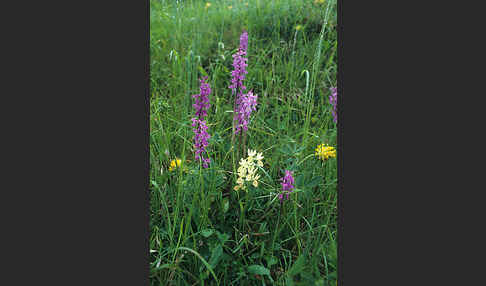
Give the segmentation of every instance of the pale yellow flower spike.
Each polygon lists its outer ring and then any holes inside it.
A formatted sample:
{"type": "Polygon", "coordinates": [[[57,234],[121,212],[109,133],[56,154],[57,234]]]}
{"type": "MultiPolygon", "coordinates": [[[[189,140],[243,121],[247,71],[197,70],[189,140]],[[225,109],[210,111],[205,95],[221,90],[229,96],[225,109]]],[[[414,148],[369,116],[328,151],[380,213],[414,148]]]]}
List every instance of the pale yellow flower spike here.
{"type": "Polygon", "coordinates": [[[262,153],[259,153],[255,150],[248,149],[248,157],[245,159],[242,158],[239,163],[239,167],[237,171],[238,175],[237,184],[234,188],[235,191],[240,189],[247,190],[244,181],[251,182],[253,186],[258,187],[258,180],[261,176],[257,174],[258,169],[256,166],[263,167],[263,163],[261,160],[265,157],[263,157],[262,153]]]}

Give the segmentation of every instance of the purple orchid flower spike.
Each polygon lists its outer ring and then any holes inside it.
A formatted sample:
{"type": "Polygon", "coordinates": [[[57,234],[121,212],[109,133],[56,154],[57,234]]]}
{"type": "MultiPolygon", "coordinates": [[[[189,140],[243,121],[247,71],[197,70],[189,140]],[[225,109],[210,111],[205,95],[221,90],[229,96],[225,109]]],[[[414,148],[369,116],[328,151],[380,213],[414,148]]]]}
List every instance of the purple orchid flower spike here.
{"type": "Polygon", "coordinates": [[[292,172],[288,170],[285,170],[285,176],[279,180],[283,181],[281,182],[282,188],[282,193],[279,194],[279,198],[282,203],[283,201],[283,200],[288,200],[289,198],[290,193],[292,192],[295,187],[293,184],[294,184],[294,179],[292,175],[292,172]],[[285,199],[284,199],[284,195],[285,195],[285,199]]]}
{"type": "Polygon", "coordinates": [[[257,95],[254,95],[252,91],[250,91],[246,94],[242,95],[240,103],[237,107],[236,116],[235,120],[237,121],[235,133],[238,134],[242,129],[246,132],[248,129],[248,121],[249,123],[251,113],[256,110],[257,100],[257,95]]]}
{"type": "Polygon", "coordinates": [[[205,151],[209,143],[208,142],[210,136],[207,131],[208,127],[206,123],[205,117],[207,116],[210,105],[209,100],[209,94],[211,93],[211,89],[209,83],[206,83],[207,77],[200,80],[200,93],[192,96],[195,100],[195,103],[193,105],[195,112],[196,117],[192,118],[192,125],[194,134],[194,144],[195,160],[198,160],[202,162],[204,168],[207,168],[210,162],[210,158],[204,158],[205,151]]]}

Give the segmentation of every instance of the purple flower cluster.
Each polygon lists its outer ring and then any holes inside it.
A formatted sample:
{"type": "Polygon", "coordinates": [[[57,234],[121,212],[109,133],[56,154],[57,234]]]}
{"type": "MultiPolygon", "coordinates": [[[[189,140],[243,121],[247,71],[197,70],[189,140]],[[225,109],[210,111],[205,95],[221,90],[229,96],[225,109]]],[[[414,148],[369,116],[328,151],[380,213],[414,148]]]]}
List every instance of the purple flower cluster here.
{"type": "Polygon", "coordinates": [[[337,122],[337,87],[332,87],[330,88],[331,94],[329,97],[329,100],[333,107],[332,112],[333,120],[336,124],[337,122]]]}
{"type": "Polygon", "coordinates": [[[208,145],[208,141],[210,136],[207,132],[208,127],[205,120],[201,120],[197,118],[192,118],[192,122],[193,122],[192,126],[196,128],[192,130],[195,134],[194,138],[195,158],[197,160],[201,160],[204,168],[207,168],[210,161],[210,158],[204,158],[204,154],[202,154],[205,150],[208,145]]]}
{"type": "Polygon", "coordinates": [[[206,83],[207,77],[200,80],[200,93],[192,96],[195,100],[195,104],[192,105],[196,111],[196,117],[192,119],[192,127],[194,127],[193,131],[195,134],[194,139],[195,159],[202,161],[203,167],[207,168],[210,162],[210,158],[204,158],[204,153],[206,150],[210,136],[207,132],[208,127],[206,123],[205,118],[207,116],[207,112],[210,106],[209,99],[209,95],[211,91],[210,85],[206,83]]]}
{"type": "Polygon", "coordinates": [[[239,104],[237,106],[236,117],[237,123],[235,133],[238,134],[242,129],[246,132],[248,129],[248,123],[251,113],[256,110],[257,100],[257,95],[253,95],[253,91],[249,91],[247,94],[243,94],[240,98],[239,104]]]}
{"type": "Polygon", "coordinates": [[[228,87],[232,89],[235,99],[235,107],[233,119],[236,121],[236,125],[235,134],[240,133],[242,128],[246,132],[248,129],[248,122],[251,112],[256,109],[256,96],[251,91],[245,94],[243,92],[246,88],[243,82],[247,73],[246,68],[248,65],[248,60],[245,56],[248,49],[248,32],[244,31],[243,32],[240,37],[240,46],[237,52],[233,56],[233,67],[234,69],[231,73],[231,85],[228,87]]]}
{"type": "Polygon", "coordinates": [[[209,83],[206,83],[207,77],[203,77],[203,79],[200,79],[200,93],[192,96],[195,100],[195,102],[193,106],[196,111],[195,115],[200,119],[203,119],[206,115],[207,117],[207,112],[210,106],[209,99],[209,94],[211,93],[211,89],[209,83]]]}
{"type": "Polygon", "coordinates": [[[243,85],[243,80],[245,79],[245,75],[249,72],[246,71],[247,64],[247,60],[246,56],[248,44],[248,35],[246,31],[244,31],[240,37],[240,45],[238,51],[233,56],[233,65],[234,69],[232,72],[232,76],[231,85],[228,87],[233,90],[233,94],[234,93],[238,92],[238,96],[242,94],[242,91],[246,89],[246,86],[243,85]]]}
{"type": "Polygon", "coordinates": [[[281,182],[282,188],[282,193],[279,194],[279,198],[281,202],[284,200],[284,199],[283,195],[286,194],[286,198],[285,199],[289,199],[289,195],[292,191],[294,188],[294,179],[292,175],[292,172],[288,170],[285,170],[285,176],[279,180],[283,181],[281,182]]]}
{"type": "Polygon", "coordinates": [[[240,45],[237,53],[233,55],[233,67],[231,84],[229,87],[235,96],[235,102],[234,119],[236,122],[235,134],[240,133],[242,129],[246,132],[248,128],[247,126],[251,112],[256,110],[256,103],[257,96],[250,91],[245,94],[243,92],[246,88],[243,82],[247,73],[246,67],[248,66],[246,57],[248,45],[248,33],[244,30],[240,37],[240,45]]]}

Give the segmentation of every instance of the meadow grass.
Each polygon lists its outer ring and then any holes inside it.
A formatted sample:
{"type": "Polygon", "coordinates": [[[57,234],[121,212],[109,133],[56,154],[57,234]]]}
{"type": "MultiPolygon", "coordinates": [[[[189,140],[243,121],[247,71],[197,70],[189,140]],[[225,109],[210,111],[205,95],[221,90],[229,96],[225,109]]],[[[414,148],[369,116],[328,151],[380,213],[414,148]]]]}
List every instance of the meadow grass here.
{"type": "Polygon", "coordinates": [[[337,272],[337,170],[336,157],[321,162],[314,154],[314,150],[321,142],[336,147],[337,129],[332,119],[329,88],[336,86],[337,64],[336,1],[292,0],[174,1],[150,0],[150,193],[150,285],[336,285],[337,272]],[[238,48],[240,35],[244,29],[248,31],[248,65],[245,85],[259,96],[257,110],[252,113],[245,146],[263,153],[264,162],[258,187],[250,186],[248,191],[233,191],[237,177],[238,159],[231,144],[234,100],[230,88],[233,55],[238,48]],[[194,158],[191,119],[194,115],[192,95],[199,93],[199,78],[207,76],[212,89],[207,120],[211,137],[207,148],[211,163],[209,169],[201,168],[194,158]],[[284,170],[294,171],[295,189],[288,200],[281,203],[278,196],[282,188],[279,179],[284,176],[284,170]],[[181,158],[181,166],[169,171],[171,159],[181,158]]]}

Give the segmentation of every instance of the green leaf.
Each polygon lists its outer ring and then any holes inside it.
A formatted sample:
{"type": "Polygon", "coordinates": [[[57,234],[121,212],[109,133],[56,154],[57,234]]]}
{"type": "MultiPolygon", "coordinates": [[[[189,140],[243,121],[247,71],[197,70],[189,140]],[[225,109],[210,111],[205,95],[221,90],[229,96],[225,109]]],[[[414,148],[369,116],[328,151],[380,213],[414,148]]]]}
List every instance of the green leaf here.
{"type": "Polygon", "coordinates": [[[298,188],[294,188],[296,189],[293,189],[292,193],[294,193],[303,192],[304,190],[298,188]]]}
{"type": "Polygon", "coordinates": [[[160,189],[156,181],[152,180],[151,181],[152,185],[156,187],[158,189],[160,189]]]}
{"type": "Polygon", "coordinates": [[[328,275],[328,279],[336,280],[337,278],[337,273],[338,272],[334,271],[332,272],[328,275]]]}
{"type": "Polygon", "coordinates": [[[151,269],[151,272],[152,274],[158,272],[160,270],[162,270],[166,268],[170,268],[174,266],[170,264],[164,264],[162,265],[161,265],[157,267],[151,269]]]}
{"type": "Polygon", "coordinates": [[[253,274],[264,275],[270,275],[270,271],[266,268],[260,265],[252,265],[248,267],[248,269],[249,273],[253,274]]]}
{"type": "Polygon", "coordinates": [[[200,66],[198,66],[199,71],[205,76],[209,76],[208,75],[204,69],[200,66]]]}
{"type": "Polygon", "coordinates": [[[291,277],[292,277],[300,272],[304,269],[306,261],[304,255],[301,255],[296,261],[290,269],[288,270],[287,274],[291,277]]]}
{"type": "Polygon", "coordinates": [[[219,281],[211,266],[209,265],[199,253],[189,248],[185,247],[179,247],[176,251],[180,249],[181,250],[183,250],[188,251],[192,253],[198,257],[201,261],[208,269],[215,279],[217,284],[218,285],[219,285],[219,281]]]}
{"type": "Polygon", "coordinates": [[[208,263],[210,264],[212,268],[215,268],[218,263],[220,260],[223,253],[223,251],[222,246],[218,244],[212,251],[212,253],[208,263]]]}
{"type": "Polygon", "coordinates": [[[298,175],[295,179],[295,185],[299,186],[303,186],[304,184],[303,185],[304,181],[304,175],[300,174],[302,175],[298,175]]]}
{"type": "Polygon", "coordinates": [[[224,245],[224,244],[230,237],[231,236],[225,233],[222,234],[218,232],[216,232],[218,238],[221,244],[224,245]]]}
{"type": "Polygon", "coordinates": [[[274,265],[278,263],[277,259],[273,256],[269,257],[266,257],[267,264],[270,268],[273,264],[274,265]]]}
{"type": "Polygon", "coordinates": [[[316,176],[307,183],[306,182],[305,188],[312,188],[318,185],[322,182],[323,178],[322,176],[316,176]]]}
{"type": "Polygon", "coordinates": [[[205,238],[207,238],[213,234],[214,230],[210,229],[204,229],[206,230],[202,230],[201,233],[205,238]]]}

